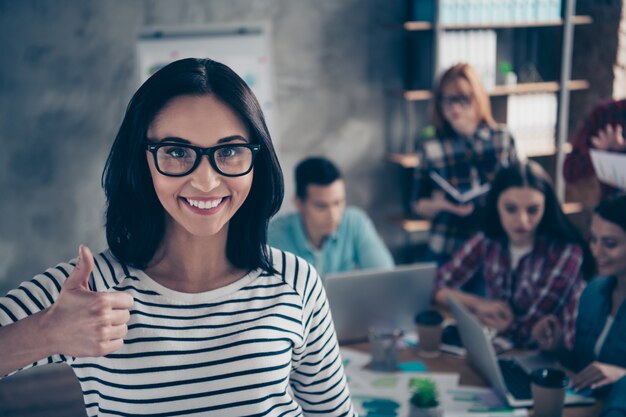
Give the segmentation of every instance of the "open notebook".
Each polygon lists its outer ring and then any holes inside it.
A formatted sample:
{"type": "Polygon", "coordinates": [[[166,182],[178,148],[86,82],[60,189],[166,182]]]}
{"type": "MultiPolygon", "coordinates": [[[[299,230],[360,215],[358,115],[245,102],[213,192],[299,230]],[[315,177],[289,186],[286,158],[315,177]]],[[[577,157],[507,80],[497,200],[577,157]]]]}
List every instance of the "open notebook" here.
{"type": "Polygon", "coordinates": [[[437,172],[431,171],[429,175],[434,182],[438,185],[448,194],[458,202],[462,204],[466,204],[475,198],[490,191],[490,183],[478,184],[474,184],[472,188],[464,192],[460,192],[457,188],[453,187],[450,183],[438,174],[437,172]]]}

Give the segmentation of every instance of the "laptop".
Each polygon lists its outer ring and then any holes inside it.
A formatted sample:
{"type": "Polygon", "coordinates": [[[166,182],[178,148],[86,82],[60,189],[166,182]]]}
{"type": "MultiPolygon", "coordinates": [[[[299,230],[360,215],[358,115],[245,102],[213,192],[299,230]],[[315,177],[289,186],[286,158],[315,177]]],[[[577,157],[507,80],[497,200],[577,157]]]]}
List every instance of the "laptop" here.
{"type": "Polygon", "coordinates": [[[436,267],[436,263],[417,263],[384,270],[357,270],[349,272],[326,275],[323,280],[329,302],[338,339],[341,344],[367,341],[369,326],[378,326],[382,328],[407,330],[414,329],[414,318],[417,313],[430,307],[436,267]]]}
{"type": "MultiPolygon", "coordinates": [[[[518,358],[514,356],[503,358],[497,358],[490,336],[480,322],[455,298],[449,296],[449,304],[453,315],[456,320],[462,342],[467,352],[467,357],[471,364],[508,403],[512,407],[529,407],[533,405],[529,374],[534,369],[541,367],[555,367],[556,363],[536,354],[534,359],[527,356],[518,358]]],[[[565,405],[586,404],[591,404],[595,402],[594,398],[585,395],[581,395],[568,391],[565,398],[565,405]]]]}

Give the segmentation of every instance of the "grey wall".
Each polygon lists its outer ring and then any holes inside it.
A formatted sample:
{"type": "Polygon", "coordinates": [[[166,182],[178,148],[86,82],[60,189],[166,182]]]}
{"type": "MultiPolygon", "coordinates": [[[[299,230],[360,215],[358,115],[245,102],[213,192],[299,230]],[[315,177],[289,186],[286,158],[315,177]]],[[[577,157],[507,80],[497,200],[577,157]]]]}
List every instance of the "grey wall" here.
{"type": "Polygon", "coordinates": [[[388,104],[384,90],[402,85],[403,40],[401,33],[388,28],[404,20],[404,2],[395,0],[160,0],[131,1],[113,0],[0,0],[0,220],[0,294],[55,263],[74,257],[79,243],[89,244],[96,251],[106,247],[103,229],[104,200],[99,177],[126,105],[137,86],[134,35],[142,25],[173,25],[270,20],[273,26],[277,113],[281,160],[286,176],[287,194],[285,210],[291,206],[293,164],[307,154],[324,154],[336,160],[346,175],[349,202],[367,209],[390,247],[398,248],[404,236],[386,220],[390,214],[401,210],[398,169],[383,162],[388,104]]]}

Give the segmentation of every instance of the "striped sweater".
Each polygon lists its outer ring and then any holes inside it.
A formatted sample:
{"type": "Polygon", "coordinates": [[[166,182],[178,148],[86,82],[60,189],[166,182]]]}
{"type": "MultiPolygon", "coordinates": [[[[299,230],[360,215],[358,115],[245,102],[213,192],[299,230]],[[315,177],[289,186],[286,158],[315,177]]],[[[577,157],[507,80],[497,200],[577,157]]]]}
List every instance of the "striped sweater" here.
{"type": "MultiPolygon", "coordinates": [[[[326,295],[317,272],[309,264],[293,255],[271,248],[271,254],[277,274],[269,274],[259,270],[253,271],[233,284],[211,291],[193,294],[177,292],[161,286],[142,271],[121,265],[109,251],[97,255],[89,287],[97,291],[123,291],[135,297],[123,347],[114,353],[99,358],[79,358],[57,355],[37,361],[32,366],[63,361],[72,367],[80,383],[88,416],[298,416],[303,415],[338,416],[355,416],[348,389],[326,295]]],[[[0,299],[0,326],[4,326],[50,306],[58,296],[63,283],[76,264],[72,261],[50,269],[0,299]]]]}

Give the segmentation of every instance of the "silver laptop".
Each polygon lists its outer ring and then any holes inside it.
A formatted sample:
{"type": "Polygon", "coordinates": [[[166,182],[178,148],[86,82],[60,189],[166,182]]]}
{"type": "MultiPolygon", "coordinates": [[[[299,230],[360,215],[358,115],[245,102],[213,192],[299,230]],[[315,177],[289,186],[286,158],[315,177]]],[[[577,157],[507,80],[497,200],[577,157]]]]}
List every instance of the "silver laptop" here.
{"type": "MultiPolygon", "coordinates": [[[[519,358],[514,356],[498,359],[487,331],[475,317],[458,301],[454,297],[449,297],[449,304],[453,315],[456,320],[462,342],[467,352],[467,357],[471,364],[508,403],[512,407],[529,407],[533,406],[529,375],[532,370],[541,367],[557,366],[555,362],[536,355],[532,358],[527,355],[519,358]]],[[[584,395],[578,395],[568,390],[564,403],[569,405],[580,404],[591,404],[595,402],[594,398],[584,395]]]]}
{"type": "Polygon", "coordinates": [[[389,328],[407,330],[414,328],[414,318],[417,313],[429,307],[431,300],[434,278],[436,267],[435,263],[416,263],[418,264],[405,265],[385,270],[357,270],[345,273],[326,275],[323,280],[330,306],[338,338],[340,343],[362,342],[367,340],[369,327],[374,325],[389,328]]]}

